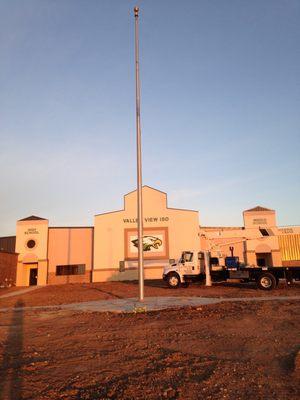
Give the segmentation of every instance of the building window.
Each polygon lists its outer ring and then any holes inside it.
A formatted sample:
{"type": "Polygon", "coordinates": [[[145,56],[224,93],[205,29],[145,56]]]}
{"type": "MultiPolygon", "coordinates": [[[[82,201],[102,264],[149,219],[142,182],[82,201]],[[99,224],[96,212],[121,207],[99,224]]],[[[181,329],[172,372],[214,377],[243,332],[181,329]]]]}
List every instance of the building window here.
{"type": "Polygon", "coordinates": [[[26,244],[29,249],[33,249],[36,245],[36,244],[35,240],[31,239],[29,240],[28,240],[26,244]]]}
{"type": "Polygon", "coordinates": [[[259,229],[261,234],[263,235],[261,236],[269,236],[269,234],[267,230],[265,229],[260,228],[261,229],[259,229]]]}
{"type": "Polygon", "coordinates": [[[85,273],[85,264],[80,264],[76,265],[57,265],[56,268],[56,275],[60,275],[58,276],[65,275],[84,275],[85,273]]]}

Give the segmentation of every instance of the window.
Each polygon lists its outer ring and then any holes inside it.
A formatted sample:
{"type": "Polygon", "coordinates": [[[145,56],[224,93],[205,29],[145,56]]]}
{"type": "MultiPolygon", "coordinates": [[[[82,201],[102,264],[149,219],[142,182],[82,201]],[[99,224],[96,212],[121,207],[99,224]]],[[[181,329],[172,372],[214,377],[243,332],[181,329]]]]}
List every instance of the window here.
{"type": "Polygon", "coordinates": [[[29,240],[28,240],[26,244],[29,249],[33,249],[36,245],[36,244],[35,240],[31,239],[29,240]]]}
{"type": "Polygon", "coordinates": [[[77,265],[57,265],[56,268],[56,275],[84,275],[85,273],[85,264],[79,264],[77,265]]]}
{"type": "Polygon", "coordinates": [[[184,262],[191,262],[193,259],[193,253],[191,252],[185,252],[184,255],[184,262]]]}
{"type": "Polygon", "coordinates": [[[219,259],[216,257],[210,257],[210,266],[219,266],[219,259]]]}
{"type": "Polygon", "coordinates": [[[268,229],[259,228],[261,229],[259,229],[263,237],[264,236],[269,236],[269,234],[267,230],[268,229]]]}

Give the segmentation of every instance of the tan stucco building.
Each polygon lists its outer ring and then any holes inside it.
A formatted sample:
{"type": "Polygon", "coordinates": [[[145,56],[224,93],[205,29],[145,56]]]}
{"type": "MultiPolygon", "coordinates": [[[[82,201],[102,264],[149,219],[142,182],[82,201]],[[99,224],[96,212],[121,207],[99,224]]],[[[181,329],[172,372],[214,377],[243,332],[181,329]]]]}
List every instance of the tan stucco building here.
{"type": "Polygon", "coordinates": [[[26,286],[32,284],[39,284],[37,285],[83,282],[90,282],[92,274],[93,244],[93,227],[49,227],[47,219],[33,216],[17,221],[16,247],[16,251],[18,255],[16,286],[26,286]]]}
{"type": "MultiPolygon", "coordinates": [[[[137,279],[137,225],[136,214],[137,192],[133,191],[124,196],[124,209],[97,215],[96,214],[93,227],[50,227],[47,219],[34,216],[22,219],[17,222],[15,251],[18,255],[16,286],[58,284],[80,282],[98,282],[110,280],[130,280],[137,279]]],[[[268,265],[272,266],[291,265],[300,265],[300,226],[277,227],[275,211],[259,206],[243,212],[244,226],[238,227],[205,227],[200,224],[198,211],[173,208],[168,207],[167,194],[145,185],[143,191],[145,279],[161,279],[163,268],[170,260],[178,258],[183,250],[209,250],[213,258],[217,259],[220,265],[224,265],[225,257],[232,255],[238,256],[240,261],[248,265],[268,265]]]]}
{"type": "MultiPolygon", "coordinates": [[[[163,266],[169,263],[169,259],[176,258],[186,248],[198,249],[199,245],[199,216],[197,211],[169,208],[167,204],[167,194],[144,185],[143,190],[143,203],[144,233],[145,239],[150,242],[147,250],[144,246],[145,270],[145,278],[161,278],[163,266]],[[157,245],[153,244],[154,238],[158,239],[157,245]]],[[[109,279],[124,280],[137,278],[137,247],[132,243],[137,237],[137,226],[136,213],[137,195],[134,191],[124,196],[124,209],[110,213],[95,216],[94,239],[95,246],[94,251],[94,260],[93,281],[103,281],[109,279]]]]}
{"type": "Polygon", "coordinates": [[[200,234],[202,247],[210,250],[212,257],[217,257],[221,265],[224,264],[225,257],[233,255],[238,256],[241,262],[251,266],[275,266],[300,265],[300,226],[286,227],[278,227],[276,221],[276,211],[266,208],[258,206],[243,212],[244,226],[240,227],[200,227],[200,234]]]}

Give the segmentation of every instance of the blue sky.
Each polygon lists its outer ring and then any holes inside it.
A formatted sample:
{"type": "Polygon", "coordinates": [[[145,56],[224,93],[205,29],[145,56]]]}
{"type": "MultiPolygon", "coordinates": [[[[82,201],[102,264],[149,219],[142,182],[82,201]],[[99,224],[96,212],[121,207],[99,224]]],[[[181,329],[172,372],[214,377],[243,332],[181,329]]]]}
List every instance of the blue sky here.
{"type": "Polygon", "coordinates": [[[277,209],[278,224],[283,225],[300,224],[300,23],[300,0],[294,0],[189,0],[132,1],[120,0],[2,0],[0,4],[0,149],[0,235],[14,234],[16,220],[33,214],[48,218],[51,225],[92,225],[94,214],[122,208],[124,194],[134,189],[136,184],[135,165],[134,4],[140,5],[140,40],[142,99],[141,109],[143,144],[143,182],[168,193],[170,206],[200,210],[200,222],[205,225],[242,225],[242,210],[258,205],[277,209]]]}

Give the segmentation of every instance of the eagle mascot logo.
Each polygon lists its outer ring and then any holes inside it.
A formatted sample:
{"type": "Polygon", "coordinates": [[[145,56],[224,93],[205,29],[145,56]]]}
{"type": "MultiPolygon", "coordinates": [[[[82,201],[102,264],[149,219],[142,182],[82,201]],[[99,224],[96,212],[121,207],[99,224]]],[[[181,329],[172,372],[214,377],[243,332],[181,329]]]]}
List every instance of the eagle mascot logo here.
{"type": "MultiPolygon", "coordinates": [[[[162,240],[156,237],[152,236],[144,236],[143,239],[143,251],[151,251],[152,248],[157,249],[162,245],[162,240]]],[[[136,239],[131,241],[135,247],[138,247],[138,239],[136,239]]]]}

